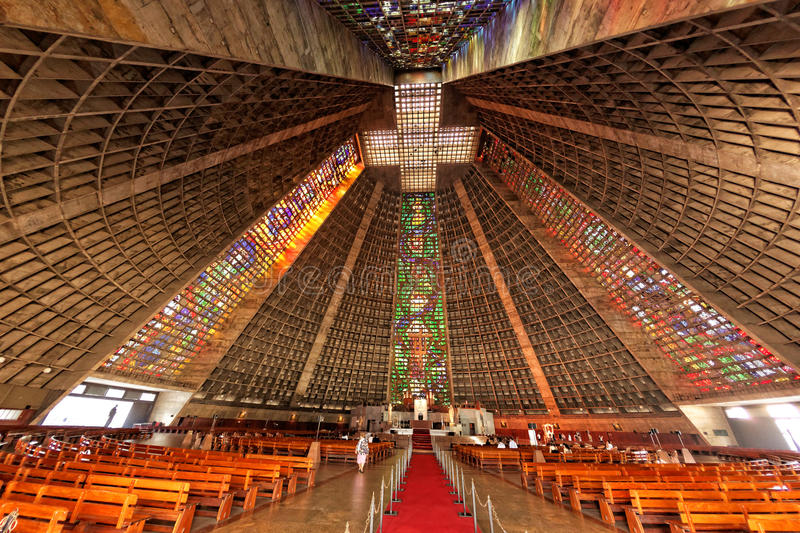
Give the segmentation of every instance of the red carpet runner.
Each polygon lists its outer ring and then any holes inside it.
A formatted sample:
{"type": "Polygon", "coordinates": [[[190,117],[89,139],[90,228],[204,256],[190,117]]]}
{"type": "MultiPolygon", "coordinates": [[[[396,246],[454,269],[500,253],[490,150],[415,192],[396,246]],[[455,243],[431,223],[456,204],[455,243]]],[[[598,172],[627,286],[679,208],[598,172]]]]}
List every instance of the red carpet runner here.
{"type": "Polygon", "coordinates": [[[429,429],[419,428],[414,428],[413,431],[412,438],[413,448],[415,452],[422,450],[432,451],[432,445],[430,431],[429,429]]]}
{"type": "Polygon", "coordinates": [[[398,511],[398,516],[384,516],[384,531],[390,533],[416,533],[420,532],[435,533],[472,533],[473,528],[472,518],[462,518],[457,515],[464,507],[453,504],[457,496],[449,494],[450,488],[446,486],[446,479],[436,460],[434,455],[413,453],[404,492],[398,493],[402,503],[394,504],[394,510],[398,511]]]}

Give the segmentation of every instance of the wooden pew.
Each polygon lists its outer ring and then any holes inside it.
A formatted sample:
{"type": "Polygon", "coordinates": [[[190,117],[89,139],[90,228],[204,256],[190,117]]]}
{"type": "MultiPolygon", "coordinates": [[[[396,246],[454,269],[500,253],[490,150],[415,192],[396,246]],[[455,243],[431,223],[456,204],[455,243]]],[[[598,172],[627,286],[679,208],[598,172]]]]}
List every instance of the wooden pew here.
{"type": "Polygon", "coordinates": [[[86,475],[97,474],[117,475],[125,478],[133,468],[125,465],[120,465],[98,462],[88,462],[80,461],[78,462],[67,462],[62,464],[61,469],[68,472],[78,472],[86,475]]]}
{"type": "Polygon", "coordinates": [[[230,516],[234,498],[230,484],[231,476],[227,474],[215,474],[202,472],[126,467],[124,477],[149,478],[156,480],[167,480],[188,482],[189,495],[188,502],[196,504],[195,515],[214,516],[218,522],[230,516]]]}
{"type": "Polygon", "coordinates": [[[48,485],[42,485],[35,483],[12,481],[5,488],[3,499],[16,500],[37,504],[64,507],[69,511],[66,527],[83,531],[126,533],[142,533],[145,519],[134,519],[134,512],[137,501],[137,495],[112,491],[48,485]]]}
{"type": "Polygon", "coordinates": [[[144,530],[168,533],[189,533],[195,513],[195,504],[188,501],[189,491],[189,483],[185,482],[159,479],[126,477],[93,474],[88,477],[85,487],[129,493],[136,495],[138,499],[134,518],[148,518],[144,530]]]}
{"type": "Polygon", "coordinates": [[[773,515],[768,517],[752,518],[748,518],[748,526],[750,530],[758,533],[777,532],[796,532],[800,531],[800,518],[796,518],[789,516],[777,515],[773,515]]]}
{"type": "Polygon", "coordinates": [[[597,501],[602,520],[613,525],[618,520],[625,520],[625,508],[632,506],[631,490],[689,490],[716,491],[720,490],[718,483],[703,483],[681,484],[661,482],[608,480],[603,482],[603,496],[597,501]]]}
{"type": "Polygon", "coordinates": [[[17,480],[51,485],[60,485],[65,486],[80,487],[84,484],[86,477],[83,473],[71,471],[64,471],[50,470],[38,468],[24,468],[21,472],[17,480]]]}
{"type": "MultiPolygon", "coordinates": [[[[195,472],[205,472],[213,474],[229,474],[231,477],[231,491],[234,495],[234,504],[241,506],[245,511],[254,509],[259,492],[259,486],[254,482],[253,470],[232,466],[212,466],[181,464],[180,469],[184,471],[195,472]]],[[[281,484],[276,482],[273,486],[273,492],[270,496],[273,502],[279,500],[281,496],[281,484]]]]}
{"type": "Polygon", "coordinates": [[[64,507],[53,506],[14,501],[0,500],[0,518],[4,518],[14,511],[19,513],[16,519],[17,524],[13,531],[16,533],[60,533],[68,516],[68,509],[64,507]]]}
{"type": "Polygon", "coordinates": [[[764,524],[770,521],[789,519],[800,520],[800,503],[746,502],[725,503],[698,501],[680,501],[678,505],[680,522],[669,521],[670,531],[674,533],[706,531],[711,530],[718,531],[722,530],[737,531],[748,528],[748,520],[764,520],[764,524]]]}
{"type": "Polygon", "coordinates": [[[151,473],[166,472],[171,480],[189,482],[189,502],[197,503],[196,515],[213,516],[218,521],[226,519],[230,516],[235,495],[231,491],[231,474],[202,473],[177,470],[173,472],[154,470],[136,470],[134,475],[141,475],[145,476],[151,473]]]}
{"type": "Polygon", "coordinates": [[[24,467],[19,465],[9,464],[0,464],[0,481],[5,482],[13,481],[17,479],[21,471],[24,467]]]}
{"type": "Polygon", "coordinates": [[[297,475],[298,481],[302,481],[307,487],[313,487],[315,478],[316,470],[314,467],[312,458],[305,457],[278,456],[254,454],[247,454],[245,458],[264,462],[268,464],[274,462],[281,465],[289,465],[292,469],[292,473],[297,475]]]}
{"type": "Polygon", "coordinates": [[[632,503],[630,507],[625,507],[625,515],[630,533],[645,533],[644,525],[664,525],[679,518],[679,509],[678,504],[688,500],[697,500],[706,502],[713,501],[725,503],[725,495],[720,491],[698,491],[634,489],[630,491],[632,503]]]}
{"type": "Polygon", "coordinates": [[[235,463],[213,459],[208,459],[195,463],[199,466],[212,469],[217,468],[230,468],[234,465],[249,470],[251,474],[252,483],[258,488],[260,493],[269,494],[273,501],[278,501],[281,497],[284,483],[286,486],[287,494],[295,494],[297,478],[290,472],[288,477],[281,477],[281,469],[279,465],[265,463],[255,460],[240,460],[235,463]]]}

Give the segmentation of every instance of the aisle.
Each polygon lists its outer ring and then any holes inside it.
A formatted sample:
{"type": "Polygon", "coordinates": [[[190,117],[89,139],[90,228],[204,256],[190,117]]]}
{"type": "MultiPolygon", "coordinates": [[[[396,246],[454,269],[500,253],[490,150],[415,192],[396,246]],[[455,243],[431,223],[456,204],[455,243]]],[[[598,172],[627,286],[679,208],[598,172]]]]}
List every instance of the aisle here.
{"type": "Polygon", "coordinates": [[[423,531],[447,533],[471,533],[473,529],[472,519],[457,516],[462,507],[454,504],[455,495],[449,494],[450,488],[446,486],[445,477],[433,454],[412,454],[411,463],[404,492],[399,492],[402,502],[394,505],[394,509],[398,512],[398,517],[384,516],[384,531],[388,533],[417,533],[423,531]]]}

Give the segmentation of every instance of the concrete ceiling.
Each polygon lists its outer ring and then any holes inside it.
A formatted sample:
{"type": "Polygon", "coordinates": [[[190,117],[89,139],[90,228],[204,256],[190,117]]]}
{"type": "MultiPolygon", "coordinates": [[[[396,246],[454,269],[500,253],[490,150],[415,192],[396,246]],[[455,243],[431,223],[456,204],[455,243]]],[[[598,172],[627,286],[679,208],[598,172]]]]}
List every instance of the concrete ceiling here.
{"type": "MultiPolygon", "coordinates": [[[[132,9],[130,18],[141,31],[93,19],[101,9],[80,16],[80,28],[67,28],[44,12],[39,30],[32,12],[11,6],[8,15],[18,22],[0,27],[0,92],[4,112],[0,128],[0,352],[0,406],[46,406],[84,378],[298,180],[356,131],[389,117],[364,112],[372,105],[385,108],[389,70],[374,54],[363,54],[350,36],[326,52],[318,50],[342,28],[333,21],[325,36],[313,40],[307,27],[297,33],[311,40],[307,52],[296,42],[268,61],[264,46],[226,48],[225,57],[215,54],[213,31],[189,47],[192,27],[174,26],[175,14],[132,9]],[[147,30],[149,20],[170,35],[147,30]],[[337,52],[348,64],[336,67],[337,52]]],[[[649,28],[483,72],[444,86],[447,94],[467,99],[457,107],[542,168],[785,360],[800,364],[800,174],[796,163],[800,150],[799,74],[800,9],[786,1],[768,2],[649,28]]],[[[389,244],[385,227],[370,228],[369,201],[379,213],[396,213],[397,198],[379,188],[392,180],[373,175],[348,208],[366,227],[339,222],[352,236],[372,230],[389,244]]],[[[209,396],[230,394],[242,381],[226,379],[224,367],[201,387],[209,396]]],[[[301,401],[322,401],[336,384],[318,373],[310,378],[324,393],[308,392],[301,401]]],[[[188,19],[199,28],[218,28],[222,19],[194,13],[188,19]]],[[[348,255],[331,229],[330,246],[313,245],[341,258],[348,255]]],[[[226,39],[252,43],[250,29],[231,24],[237,31],[226,39]]],[[[325,315],[317,310],[301,337],[305,343],[325,315]]],[[[375,261],[386,261],[384,247],[364,245],[375,261]]],[[[301,3],[312,21],[322,12],[316,4],[301,3]]],[[[228,360],[229,371],[247,374],[245,364],[228,360]]],[[[335,351],[319,355],[333,367],[339,357],[335,351]]],[[[369,330],[358,343],[376,343],[369,330]]],[[[278,400],[290,400],[289,385],[278,400]]],[[[270,387],[284,386],[276,374],[270,387]]],[[[362,320],[357,314],[343,314],[347,320],[362,320]]],[[[476,202],[486,200],[470,188],[476,202]]]]}

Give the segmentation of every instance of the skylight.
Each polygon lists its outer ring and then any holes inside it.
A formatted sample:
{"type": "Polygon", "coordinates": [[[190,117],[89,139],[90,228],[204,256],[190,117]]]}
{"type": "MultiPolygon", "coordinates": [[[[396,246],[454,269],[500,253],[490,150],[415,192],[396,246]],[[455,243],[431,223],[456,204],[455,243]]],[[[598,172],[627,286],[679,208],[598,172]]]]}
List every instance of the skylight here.
{"type": "Polygon", "coordinates": [[[402,190],[406,192],[434,191],[436,185],[437,165],[441,163],[471,163],[477,149],[478,136],[476,127],[439,127],[441,111],[442,89],[441,83],[411,83],[395,85],[395,106],[398,131],[384,130],[369,131],[362,134],[366,166],[400,166],[402,190]]]}

